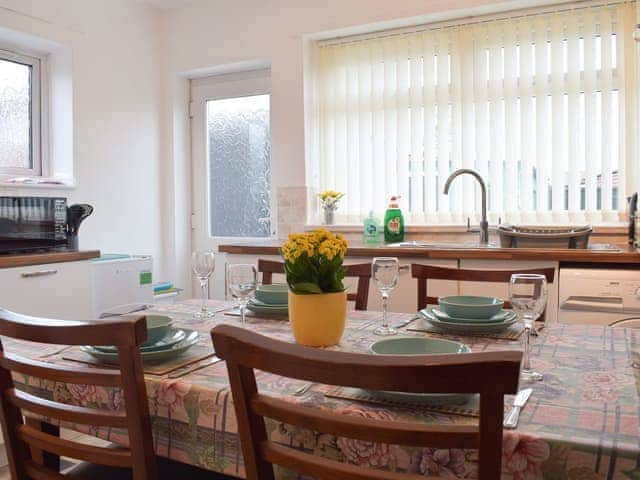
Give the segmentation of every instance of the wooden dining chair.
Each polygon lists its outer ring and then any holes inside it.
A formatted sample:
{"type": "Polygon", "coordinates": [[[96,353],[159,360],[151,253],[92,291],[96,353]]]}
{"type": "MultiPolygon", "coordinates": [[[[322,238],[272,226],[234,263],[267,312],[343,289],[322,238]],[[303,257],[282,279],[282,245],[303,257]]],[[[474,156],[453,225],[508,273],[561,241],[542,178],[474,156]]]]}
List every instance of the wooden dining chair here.
{"type": "Polygon", "coordinates": [[[158,467],[153,447],[151,425],[139,346],[147,337],[145,316],[121,317],[117,320],[93,322],[46,319],[27,316],[0,309],[0,336],[20,340],[48,344],[71,345],[116,345],[121,369],[90,368],[53,364],[8,353],[0,340],[0,418],[12,479],[59,480],[66,478],[152,480],[158,478],[176,479],[176,473],[182,471],[192,474],[201,470],[166,460],[158,467]],[[11,373],[17,373],[47,381],[121,389],[125,405],[123,412],[69,404],[39,396],[16,385],[11,373]],[[60,438],[59,422],[81,425],[110,427],[128,430],[130,448],[100,447],[60,438]],[[60,455],[82,461],[68,473],[59,473],[60,455]],[[27,417],[23,416],[26,411],[32,414],[27,417]]]}
{"type": "MultiPolygon", "coordinates": [[[[516,273],[545,275],[548,284],[553,284],[555,275],[555,269],[553,268],[518,270],[478,270],[460,269],[441,267],[418,264],[411,264],[411,268],[412,276],[418,280],[417,287],[417,306],[418,310],[422,310],[428,305],[432,305],[437,304],[437,297],[429,296],[427,288],[428,281],[433,280],[441,280],[498,283],[509,283],[511,276],[516,273]]],[[[511,307],[509,302],[505,300],[505,308],[511,307]]]]}
{"type": "MultiPolygon", "coordinates": [[[[347,298],[350,301],[355,301],[355,310],[367,310],[371,272],[371,263],[364,264],[344,265],[346,278],[358,278],[356,293],[348,293],[347,298]]],[[[266,285],[271,284],[273,280],[273,274],[284,274],[284,262],[262,259],[258,259],[258,271],[262,273],[262,283],[266,285]]]]}
{"type": "Polygon", "coordinates": [[[502,454],[503,413],[504,395],[517,392],[521,351],[512,351],[450,355],[390,356],[351,353],[314,349],[269,338],[248,330],[224,324],[215,327],[211,332],[216,354],[226,361],[237,419],[247,477],[251,480],[274,480],[273,464],[319,479],[382,480],[426,479],[422,476],[373,469],[319,457],[270,440],[266,432],[264,418],[311,429],[316,432],[371,442],[427,447],[479,449],[479,480],[494,480],[500,478],[502,454]],[[294,403],[258,392],[254,369],[304,381],[374,390],[419,393],[479,393],[480,417],[477,425],[425,424],[414,422],[388,421],[351,416],[294,403]]]}

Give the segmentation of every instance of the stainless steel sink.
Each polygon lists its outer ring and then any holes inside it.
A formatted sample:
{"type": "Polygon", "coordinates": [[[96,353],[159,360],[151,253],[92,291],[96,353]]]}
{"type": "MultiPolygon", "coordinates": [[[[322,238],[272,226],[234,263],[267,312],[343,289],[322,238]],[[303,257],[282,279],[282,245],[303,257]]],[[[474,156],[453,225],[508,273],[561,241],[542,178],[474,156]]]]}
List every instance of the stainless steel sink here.
{"type": "Polygon", "coordinates": [[[494,243],[484,244],[477,242],[433,242],[411,241],[403,242],[389,244],[386,246],[395,247],[415,248],[438,249],[483,249],[500,248],[500,246],[494,243]]]}

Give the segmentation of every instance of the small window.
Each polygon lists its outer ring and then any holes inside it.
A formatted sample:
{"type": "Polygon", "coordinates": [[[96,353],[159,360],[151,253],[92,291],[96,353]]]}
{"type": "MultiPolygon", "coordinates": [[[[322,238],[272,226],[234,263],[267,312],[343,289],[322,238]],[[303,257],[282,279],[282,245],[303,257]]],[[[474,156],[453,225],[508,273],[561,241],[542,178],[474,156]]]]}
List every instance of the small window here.
{"type": "Polygon", "coordinates": [[[41,66],[38,58],[0,50],[0,175],[27,176],[39,176],[42,172],[42,167],[40,137],[40,104],[41,66]]]}

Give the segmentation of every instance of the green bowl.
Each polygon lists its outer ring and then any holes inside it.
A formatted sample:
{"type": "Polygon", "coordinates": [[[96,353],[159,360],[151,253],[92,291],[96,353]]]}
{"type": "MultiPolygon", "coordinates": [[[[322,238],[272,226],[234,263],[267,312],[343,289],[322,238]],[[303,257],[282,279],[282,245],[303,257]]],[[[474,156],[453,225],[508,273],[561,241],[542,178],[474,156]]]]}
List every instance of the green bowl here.
{"type": "Polygon", "coordinates": [[[371,353],[381,355],[411,355],[440,354],[452,354],[469,353],[470,349],[467,345],[457,342],[443,339],[416,337],[397,337],[393,338],[384,339],[374,342],[369,348],[371,353]]]}
{"type": "Polygon", "coordinates": [[[272,284],[270,285],[259,285],[254,294],[256,299],[268,305],[288,305],[288,285],[284,284],[272,284]]]}
{"type": "Polygon", "coordinates": [[[172,327],[172,320],[170,317],[161,315],[146,315],[147,335],[147,340],[140,346],[145,347],[153,345],[161,340],[168,335],[172,327]]]}
{"type": "Polygon", "coordinates": [[[477,296],[454,296],[440,297],[438,301],[440,309],[452,317],[472,319],[488,319],[500,312],[504,305],[504,301],[498,298],[477,296]]]}

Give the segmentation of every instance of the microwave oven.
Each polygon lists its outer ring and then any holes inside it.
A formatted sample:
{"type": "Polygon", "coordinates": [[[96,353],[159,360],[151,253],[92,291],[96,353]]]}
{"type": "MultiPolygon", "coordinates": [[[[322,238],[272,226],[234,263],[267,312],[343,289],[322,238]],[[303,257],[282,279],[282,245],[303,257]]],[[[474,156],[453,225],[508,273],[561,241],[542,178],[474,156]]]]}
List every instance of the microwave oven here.
{"type": "Polygon", "coordinates": [[[0,253],[21,252],[56,249],[67,245],[67,198],[55,197],[31,197],[1,196],[0,201],[0,253]]]}

